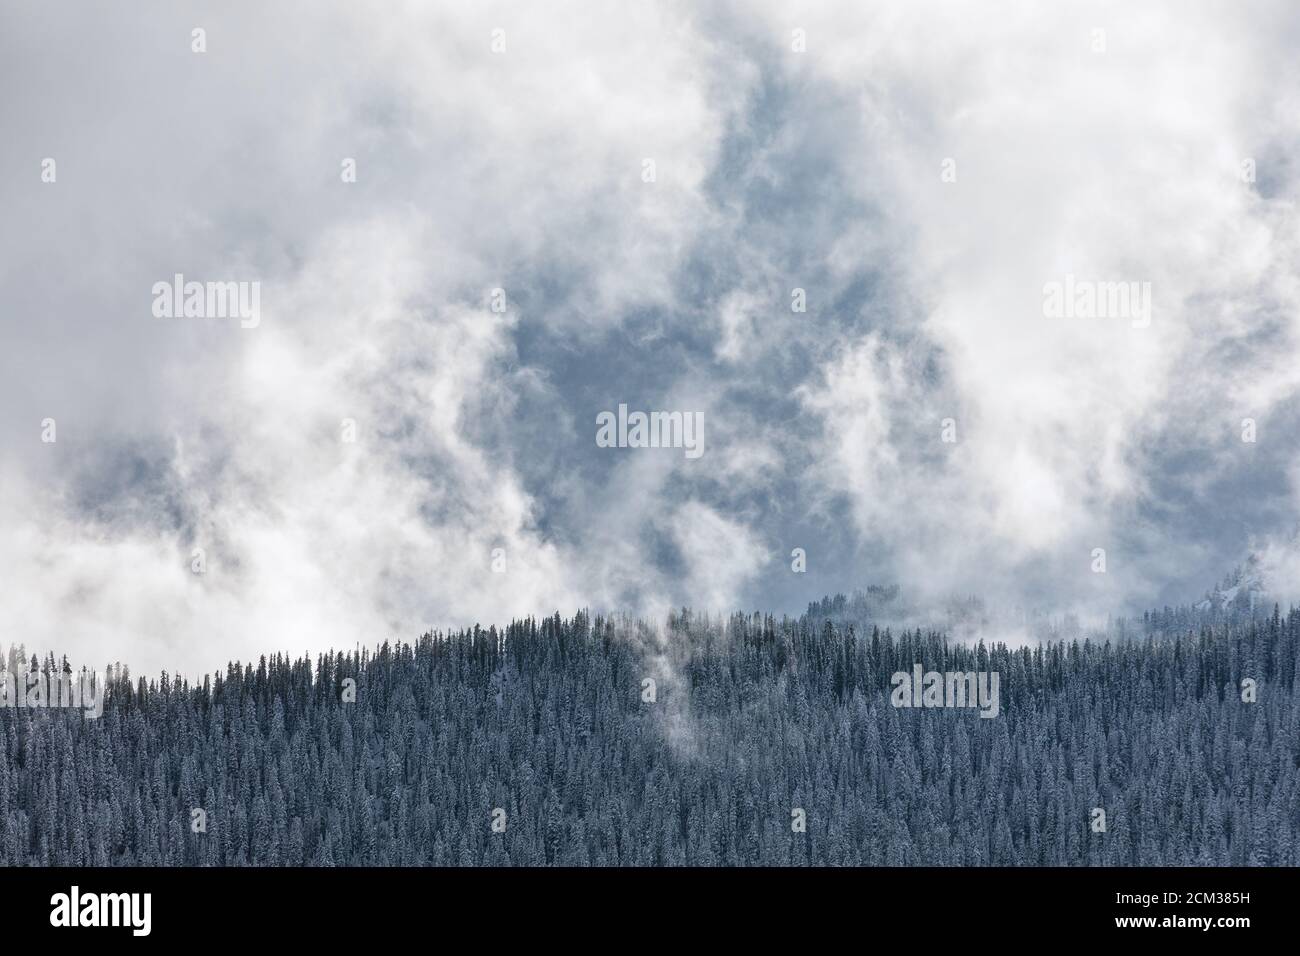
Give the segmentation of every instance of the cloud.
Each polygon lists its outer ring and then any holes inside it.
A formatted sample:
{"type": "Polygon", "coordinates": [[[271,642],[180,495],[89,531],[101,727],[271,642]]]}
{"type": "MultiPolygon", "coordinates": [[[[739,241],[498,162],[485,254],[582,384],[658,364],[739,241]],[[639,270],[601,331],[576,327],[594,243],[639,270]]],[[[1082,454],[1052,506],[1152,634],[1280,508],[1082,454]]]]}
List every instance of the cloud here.
{"type": "Polygon", "coordinates": [[[1250,547],[1282,549],[1296,517],[1298,343],[1295,28],[1285,4],[1056,5],[983,12],[965,4],[649,5],[392,5],[384,13],[333,3],[189,11],[161,2],[112,11],[8,6],[0,16],[0,79],[30,92],[1,101],[0,260],[0,423],[4,574],[14,596],[0,611],[0,633],[90,661],[193,672],[273,650],[315,651],[581,605],[657,616],[678,605],[796,610],[823,594],[889,581],[924,599],[974,591],[1013,604],[1102,613],[1194,598],[1250,547]],[[261,282],[262,323],[152,317],[150,287],[180,271],[189,279],[261,282]],[[594,415],[618,406],[703,413],[707,452],[596,448],[594,415]],[[1066,277],[1151,283],[1151,325],[1044,316],[1043,285],[1066,277]],[[1108,549],[1108,574],[1090,571],[1092,548],[1108,549]],[[58,159],[57,183],[40,182],[41,158],[58,159]],[[807,549],[808,573],[790,571],[791,548],[807,549]],[[207,30],[208,52],[191,53],[190,30],[207,30]],[[58,442],[39,440],[44,418],[58,420],[58,442]],[[1240,441],[1244,418],[1258,422],[1258,441],[1240,441]],[[341,181],[343,159],[356,159],[357,182],[341,181]],[[207,573],[191,573],[193,549],[204,549],[207,573]],[[806,30],[806,53],[791,49],[792,29],[806,30]]]}
{"type": "MultiPolygon", "coordinates": [[[[1239,177],[1242,158],[1292,151],[1295,134],[1257,106],[1275,86],[1259,64],[1281,65],[1296,36],[1258,28],[1282,23],[1279,6],[1246,23],[1226,9],[1065,5],[1058,13],[1023,6],[989,18],[961,5],[863,7],[858,24],[843,6],[819,6],[771,19],[807,29],[809,53],[781,61],[790,81],[834,91],[858,104],[860,121],[841,135],[844,154],[868,159],[872,174],[843,179],[844,190],[881,211],[899,241],[903,275],[892,311],[905,318],[850,335],[801,393],[828,438],[818,449],[825,472],[848,497],[861,534],[903,549],[895,560],[905,582],[938,578],[944,587],[1030,592],[1043,583],[1055,601],[1149,599],[1170,580],[1204,573],[1161,554],[1184,546],[1204,522],[1192,488],[1155,487],[1172,470],[1163,457],[1184,446],[1216,473],[1246,470],[1237,423],[1250,409],[1267,416],[1295,403],[1295,374],[1277,359],[1296,345],[1294,182],[1278,183],[1269,198],[1239,177]],[[1155,318],[1148,329],[1118,319],[1062,320],[1044,317],[1043,286],[1066,275],[1152,283],[1155,318]],[[1123,555],[1099,593],[1085,557],[1097,545],[1123,555]],[[1154,495],[1174,495],[1175,520],[1143,521],[1154,495]],[[955,418],[961,443],[945,450],[936,445],[943,417],[955,418]],[[1095,29],[1104,30],[1104,52],[1094,52],[1095,29]],[[956,181],[941,175],[950,159],[956,181]]],[[[1240,553],[1240,538],[1219,540],[1215,562],[1240,553]]]]}

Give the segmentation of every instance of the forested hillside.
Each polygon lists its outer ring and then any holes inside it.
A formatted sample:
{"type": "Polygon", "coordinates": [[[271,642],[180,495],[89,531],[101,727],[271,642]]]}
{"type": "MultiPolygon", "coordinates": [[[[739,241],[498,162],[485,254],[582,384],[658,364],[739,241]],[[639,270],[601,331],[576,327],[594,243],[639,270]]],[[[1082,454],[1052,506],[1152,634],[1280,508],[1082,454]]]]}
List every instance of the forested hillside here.
{"type": "MultiPolygon", "coordinates": [[[[659,631],[627,621],[547,618],[316,659],[267,659],[194,685],[167,679],[148,684],[111,673],[103,715],[25,708],[0,709],[0,861],[7,865],[566,864],[1295,865],[1300,862],[1300,687],[1296,680],[1300,611],[1117,643],[1060,642],[1033,650],[956,646],[933,634],[854,633],[808,614],[797,620],[738,615],[723,623],[677,614],[659,631]],[[890,676],[919,664],[938,671],[997,671],[1002,703],[994,720],[969,709],[900,709],[890,705],[890,676]],[[1242,679],[1257,681],[1257,702],[1242,702],[1242,679]],[[1096,807],[1105,811],[1106,830],[1095,833],[1096,807]]],[[[9,669],[26,669],[27,661],[10,650],[9,669]]]]}

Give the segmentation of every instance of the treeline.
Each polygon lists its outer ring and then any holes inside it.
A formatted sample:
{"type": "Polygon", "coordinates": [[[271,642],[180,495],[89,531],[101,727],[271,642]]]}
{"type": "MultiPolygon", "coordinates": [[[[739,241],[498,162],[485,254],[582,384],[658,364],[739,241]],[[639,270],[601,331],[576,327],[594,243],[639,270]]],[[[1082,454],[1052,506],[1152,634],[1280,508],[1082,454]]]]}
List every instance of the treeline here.
{"type": "MultiPolygon", "coordinates": [[[[506,628],[426,635],[417,642],[297,660],[275,657],[191,684],[166,677],[150,683],[114,668],[107,676],[102,718],[57,709],[0,708],[0,863],[7,865],[725,865],[742,864],[989,865],[1300,864],[1300,687],[1296,680],[1300,611],[1273,617],[1118,643],[1061,642],[1032,649],[957,645],[934,633],[858,633],[814,617],[736,616],[720,623],[681,612],[660,629],[585,615],[519,621],[506,628]],[[1000,716],[985,720],[973,709],[898,709],[890,704],[891,675],[918,664],[935,671],[996,671],[1000,676],[1000,716]]],[[[27,670],[28,660],[11,648],[8,668],[27,670]]]]}

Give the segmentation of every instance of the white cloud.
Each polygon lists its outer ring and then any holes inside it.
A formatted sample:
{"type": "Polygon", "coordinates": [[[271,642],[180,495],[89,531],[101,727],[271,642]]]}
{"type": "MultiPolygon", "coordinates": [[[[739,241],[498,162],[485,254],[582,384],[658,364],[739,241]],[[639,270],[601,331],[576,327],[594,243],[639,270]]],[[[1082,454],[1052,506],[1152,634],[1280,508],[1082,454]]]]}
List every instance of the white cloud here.
{"type": "Polygon", "coordinates": [[[315,650],[587,604],[655,613],[682,602],[717,609],[811,598],[880,573],[920,591],[979,590],[1018,600],[1047,589],[1062,605],[1113,605],[1195,574],[1255,527],[1191,537],[1188,516],[1231,480],[1276,498],[1266,468],[1300,468],[1285,431],[1300,387],[1295,164],[1296,34],[1286,5],[1059,4],[986,10],[962,3],[754,5],[408,4],[376,13],[347,3],[209,10],[209,53],[189,53],[190,15],[165,3],[122,10],[5,9],[0,37],[0,80],[31,92],[0,101],[7,148],[0,160],[1,258],[0,424],[6,449],[0,569],[14,597],[0,608],[0,630],[35,647],[188,672],[273,650],[315,650]],[[593,448],[590,415],[619,401],[706,412],[705,458],[593,448]],[[260,279],[263,319],[257,330],[149,316],[149,287],[178,270],[195,279],[260,279]],[[1152,282],[1153,324],[1045,318],[1042,284],[1067,275],[1152,282]],[[789,584],[787,543],[831,536],[807,574],[789,584]],[[1258,447],[1234,440],[1243,416],[1261,422],[1258,447]],[[1110,548],[1112,573],[1088,572],[1091,547],[1110,548]],[[41,445],[34,422],[58,417],[58,445],[41,445]],[[58,157],[58,185],[40,184],[38,158],[58,157]],[[193,546],[208,550],[208,574],[189,574],[193,546]],[[358,183],[339,182],[341,158],[357,158],[358,183]],[[509,311],[488,311],[488,291],[505,287],[509,311]],[[357,444],[339,442],[340,419],[357,419],[357,444]],[[808,313],[789,312],[793,287],[807,288],[808,313]],[[1258,183],[1237,178],[1243,156],[1257,160],[1258,183]],[[793,26],[807,30],[807,53],[788,49],[793,26]],[[957,419],[958,444],[938,440],[946,417],[957,419]],[[1106,29],[1106,53],[1089,49],[1095,27],[1106,29]],[[940,162],[952,157],[958,181],[941,182],[940,162]],[[495,547],[505,549],[507,573],[490,570],[495,547]],[[1199,454],[1195,476],[1169,460],[1199,454]]]}

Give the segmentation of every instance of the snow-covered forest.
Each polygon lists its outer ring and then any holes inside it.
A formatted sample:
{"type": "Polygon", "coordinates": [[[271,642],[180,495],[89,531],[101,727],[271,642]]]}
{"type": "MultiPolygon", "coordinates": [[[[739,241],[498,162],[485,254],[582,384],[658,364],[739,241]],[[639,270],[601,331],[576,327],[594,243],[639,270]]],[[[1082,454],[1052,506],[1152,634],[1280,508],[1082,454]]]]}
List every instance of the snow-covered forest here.
{"type": "MultiPolygon", "coordinates": [[[[66,709],[0,709],[0,863],[8,865],[421,865],[729,865],[733,864],[1146,865],[1300,863],[1300,685],[1296,680],[1300,611],[1209,620],[1179,633],[1154,614],[1134,639],[1057,641],[1031,649],[950,643],[940,634],[838,626],[822,612],[833,600],[796,619],[742,614],[721,622],[680,612],[659,629],[623,620],[550,617],[307,660],[265,659],[192,684],[167,678],[147,683],[113,669],[99,720],[66,709]],[[995,720],[964,709],[897,709],[889,703],[890,675],[918,664],[940,671],[998,671],[1002,706],[995,720]]],[[[38,664],[9,649],[9,670],[60,667],[51,655],[38,664]]]]}

